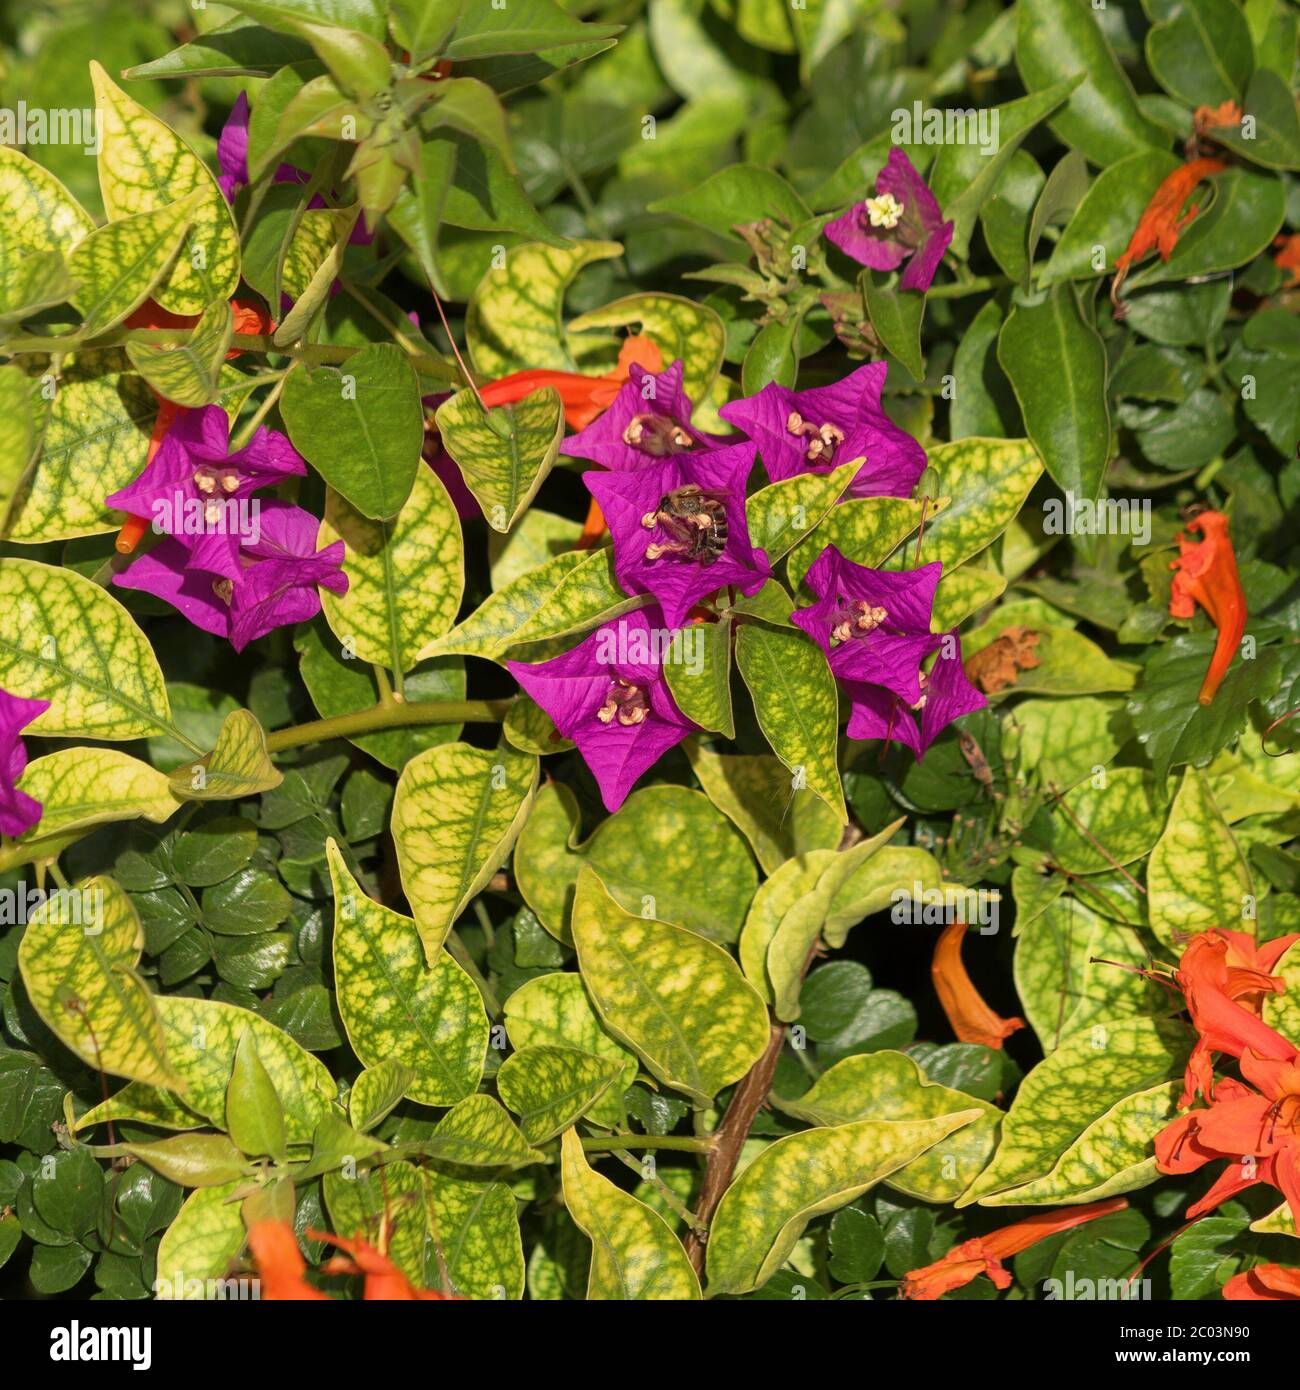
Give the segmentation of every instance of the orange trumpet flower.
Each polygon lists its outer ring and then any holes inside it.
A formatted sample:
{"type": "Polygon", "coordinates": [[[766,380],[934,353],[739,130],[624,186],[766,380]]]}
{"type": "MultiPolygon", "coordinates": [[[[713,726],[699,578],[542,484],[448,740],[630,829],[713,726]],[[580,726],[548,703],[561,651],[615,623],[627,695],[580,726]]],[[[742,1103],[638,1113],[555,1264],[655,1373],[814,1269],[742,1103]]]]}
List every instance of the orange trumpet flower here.
{"type": "Polygon", "coordinates": [[[1300,1299],[1300,1269],[1270,1263],[1256,1266],[1230,1278],[1222,1288],[1222,1297],[1229,1301],[1279,1301],[1300,1299]]]}
{"type": "Polygon", "coordinates": [[[1005,1038],[1026,1025],[1020,1017],[1002,1018],[981,998],[966,970],[960,953],[967,925],[958,921],[946,926],[935,947],[931,968],[934,987],[953,1031],[959,1040],[1000,1049],[1005,1038]]]}
{"type": "Polygon", "coordinates": [[[1180,557],[1169,566],[1175,571],[1170,602],[1170,615],[1179,618],[1191,618],[1197,603],[1207,612],[1218,630],[1218,637],[1208,670],[1198,696],[1198,703],[1205,707],[1211,703],[1240,645],[1248,615],[1245,599],[1229,534],[1227,516],[1214,510],[1205,510],[1188,522],[1188,530],[1202,532],[1203,539],[1198,541],[1179,534],[1180,557]]]}
{"type": "Polygon", "coordinates": [[[249,1244],[257,1270],[262,1298],[269,1301],[333,1301],[328,1295],[312,1286],[306,1279],[306,1266],[292,1228],[288,1223],[267,1220],[253,1223],[249,1230],[249,1244]]]}
{"type": "Polygon", "coordinates": [[[1117,310],[1116,317],[1122,317],[1123,312],[1118,299],[1119,290],[1132,265],[1156,249],[1164,261],[1168,260],[1182,231],[1197,215],[1200,205],[1192,205],[1184,215],[1183,208],[1198,184],[1205,178],[1227,168],[1221,160],[1199,157],[1175,169],[1162,181],[1143,213],[1125,251],[1116,260],[1116,271],[1111,290],[1111,299],[1117,310]]]}
{"type": "Polygon", "coordinates": [[[970,1283],[980,1275],[987,1274],[998,1289],[1007,1289],[1013,1278],[1002,1262],[1049,1237],[1127,1208],[1127,1199],[1120,1197],[1093,1203],[1043,1212],[1019,1221],[986,1235],[962,1242],[939,1260],[905,1274],[900,1292],[904,1299],[929,1301],[970,1283]]]}
{"type": "Polygon", "coordinates": [[[365,1279],[364,1300],[437,1301],[451,1300],[464,1301],[462,1296],[434,1290],[415,1288],[387,1256],[360,1238],[350,1240],[323,1232],[308,1230],[308,1237],[332,1244],[348,1252],[352,1259],[336,1256],[323,1266],[323,1272],[330,1274],[362,1274],[365,1279]]]}

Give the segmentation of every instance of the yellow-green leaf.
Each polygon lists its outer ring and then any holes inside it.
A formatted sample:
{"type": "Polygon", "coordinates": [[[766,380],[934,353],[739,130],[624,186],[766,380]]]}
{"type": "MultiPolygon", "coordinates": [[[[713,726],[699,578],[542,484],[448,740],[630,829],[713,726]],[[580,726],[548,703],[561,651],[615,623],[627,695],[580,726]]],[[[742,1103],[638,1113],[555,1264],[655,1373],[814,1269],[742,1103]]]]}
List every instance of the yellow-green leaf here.
{"type": "Polygon", "coordinates": [[[606,1128],[620,1128],[625,1118],[624,1093],[634,1080],[637,1072],[636,1056],[622,1046],[602,1024],[577,973],[554,972],[528,980],[511,994],[505,1003],[505,1023],[511,1046],[517,1050],[550,1045],[568,1047],[621,1065],[616,1084],[593,1103],[587,1112],[589,1120],[606,1128]]]}
{"type": "Polygon", "coordinates": [[[707,306],[681,296],[662,293],[645,293],[625,297],[573,319],[568,326],[569,334],[580,334],[593,330],[636,326],[637,332],[651,339],[659,348],[665,366],[680,358],[684,365],[683,389],[693,404],[699,404],[706,396],[722,365],[725,346],[725,331],[719,315],[707,306]]]}
{"type": "Polygon", "coordinates": [[[405,1094],[424,1105],[447,1106],[475,1092],[482,1074],[488,1038],[488,1022],[477,986],[445,950],[439,950],[428,968],[416,923],[367,897],[350,872],[334,839],[326,845],[335,905],[333,955],[338,1008],[354,1052],[370,1068],[392,1061],[411,1069],[405,1094]]]}
{"type": "MultiPolygon", "coordinates": [[[[510,1188],[504,1182],[461,1176],[435,1165],[422,1169],[427,1199],[428,1225],[434,1252],[441,1251],[451,1289],[471,1298],[487,1300],[518,1300],[524,1295],[525,1269],[517,1202],[510,1188]]],[[[437,1258],[426,1258],[426,1285],[441,1288],[437,1258]]]]}
{"type": "Polygon", "coordinates": [[[465,388],[438,407],[435,419],[444,447],[459,467],[466,484],[478,501],[490,526],[499,533],[507,532],[530,503],[555,462],[566,427],[560,395],[552,386],[534,391],[516,403],[484,411],[475,392],[465,388]]]}
{"type": "Polygon", "coordinates": [[[435,960],[458,915],[506,860],[532,803],[538,776],[538,759],[503,745],[493,752],[455,743],[432,748],[412,759],[402,772],[394,800],[391,827],[403,885],[430,962],[435,960]]]}
{"type": "Polygon", "coordinates": [[[578,880],[572,916],[572,931],[582,977],[600,1017],[615,1036],[633,1047],[657,1078],[704,1105],[724,1086],[746,1074],[764,1050],[769,1038],[768,1011],[726,951],[689,930],[627,913],[612,899],[594,870],[584,864],[578,880]]]}
{"type": "Polygon", "coordinates": [[[386,1058],[359,1074],[349,1091],[348,1100],[349,1117],[354,1127],[361,1133],[371,1129],[387,1116],[407,1092],[415,1075],[413,1069],[392,1058],[386,1058]]]}
{"type": "Polygon", "coordinates": [[[342,644],[359,659],[403,675],[419,662],[421,650],[452,628],[464,590],[464,554],[460,523],[446,488],[430,468],[420,466],[409,497],[396,517],[387,521],[367,518],[331,488],[317,544],[322,548],[342,538],[346,546],[344,569],[350,583],[343,596],[322,589],[324,616],[342,644]]]}
{"type": "Polygon", "coordinates": [[[815,1126],[833,1126],[870,1119],[929,1120],[977,1110],[979,1116],[885,1178],[885,1185],[924,1201],[949,1202],[955,1200],[983,1169],[993,1150],[1003,1113],[996,1106],[956,1090],[930,1082],[911,1056],[887,1050],[844,1058],[825,1071],[801,1097],[787,1101],[773,1096],[773,1104],[780,1110],[815,1126]]]}
{"type": "Polygon", "coordinates": [[[126,344],[127,355],[133,365],[159,396],[180,405],[196,408],[214,403],[219,395],[222,371],[233,332],[233,310],[227,301],[216,301],[209,305],[185,342],[172,346],[130,342],[126,344]]]}
{"type": "Polygon", "coordinates": [[[1147,875],[1149,916],[1152,930],[1165,946],[1178,951],[1189,936],[1214,927],[1254,932],[1254,883],[1242,852],[1214,800],[1208,780],[1198,768],[1188,766],[1169,812],[1169,821],[1150,855],[1147,875]]]}
{"type": "Polygon", "coordinates": [[[118,741],[162,733],[175,734],[162,671],[145,636],[119,602],[98,585],[72,571],[28,560],[0,558],[0,686],[15,695],[49,700],[52,706],[29,727],[30,733],[118,741]]]}
{"type": "Polygon", "coordinates": [[[349,1175],[337,1170],[326,1173],[321,1181],[324,1198],[334,1232],[346,1238],[360,1237],[375,1245],[386,1226],[389,1237],[388,1254],[395,1264],[416,1286],[425,1283],[425,1247],[428,1231],[424,1186],[419,1169],[410,1163],[392,1162],[380,1169],[349,1175]]]}
{"type": "Polygon", "coordinates": [[[518,1115],[525,1139],[532,1144],[541,1144],[577,1121],[615,1082],[623,1070],[620,1062],[562,1046],[546,1045],[523,1049],[507,1058],[496,1075],[497,1090],[505,1104],[518,1115]]]}
{"type": "Polygon", "coordinates": [[[460,1101],[443,1116],[428,1139],[415,1142],[408,1146],[411,1150],[445,1163],[468,1167],[507,1168],[523,1167],[543,1160],[545,1155],[528,1144],[519,1128],[498,1101],[484,1093],[477,1093],[460,1101]]]}
{"type": "Polygon", "coordinates": [[[833,545],[854,563],[876,568],[882,567],[887,557],[918,527],[924,511],[928,527],[943,503],[931,502],[927,508],[923,502],[902,498],[870,497],[848,499],[833,507],[811,534],[794,548],[787,563],[790,582],[797,590],[808,569],[826,546],[833,545]]]}
{"type": "Polygon", "coordinates": [[[711,1225],[707,1253],[708,1293],[747,1293],[762,1286],[786,1262],[811,1218],[845,1205],[965,1125],[981,1118],[981,1111],[972,1109],[926,1120],[868,1120],[800,1132],[771,1144],[737,1177],[723,1197],[711,1225]]]}
{"type": "Polygon", "coordinates": [[[219,1186],[196,1189],[189,1196],[162,1238],[157,1251],[155,1297],[161,1300],[205,1300],[211,1295],[208,1281],[225,1278],[244,1248],[246,1233],[239,1200],[231,1200],[242,1182],[235,1181],[219,1186]]]}
{"type": "Polygon", "coordinates": [[[287,1157],[283,1111],[273,1082],[260,1060],[252,1033],[246,1030],[236,1047],[233,1070],[227,1093],[226,1116],[231,1139],[241,1153],[250,1157],[267,1156],[282,1164],[287,1157]]]}
{"type": "Polygon", "coordinates": [[[103,118],[103,138],[98,158],[101,190],[108,215],[114,221],[142,213],[155,212],[196,192],[200,195],[181,253],[153,296],[162,307],[176,314],[201,314],[214,300],[229,299],[238,286],[240,261],[238,232],[229,206],[213,175],[184,140],[115,85],[97,61],[90,64],[97,108],[103,118]]]}
{"type": "Polygon", "coordinates": [[[773,564],[819,525],[840,498],[864,462],[859,458],[837,466],[828,473],[804,473],[772,483],[751,495],[746,502],[746,516],[752,545],[764,549],[773,564]]]}
{"type": "Polygon", "coordinates": [[[144,931],[129,896],[109,877],[94,877],[48,898],[30,918],[19,948],[19,964],[30,1001],[48,1026],[88,1066],[153,1085],[178,1086],[178,1076],[169,1064],[162,1023],[150,991],[137,972],[144,945],[144,931]]]}
{"type": "Polygon", "coordinates": [[[265,732],[257,718],[248,710],[238,709],[226,716],[212,752],[192,763],[184,763],[171,772],[169,782],[176,797],[188,800],[219,800],[238,799],[273,789],[283,783],[283,775],[272,763],[267,749],[265,732]]]}
{"type": "Polygon", "coordinates": [[[839,728],[838,689],[822,651],[801,632],[791,629],[774,629],[754,622],[742,625],[736,644],[736,663],[753,699],[757,722],[776,755],[791,773],[795,785],[806,787],[822,798],[843,825],[847,819],[837,760],[839,728]]]}
{"type": "Polygon", "coordinates": [[[56,177],[16,148],[0,145],[0,277],[6,276],[19,257],[41,252],[57,252],[66,257],[83,238],[94,230],[94,221],[56,177]]]}
{"type": "Polygon", "coordinates": [[[563,249],[532,242],[509,249],[503,266],[490,270],[480,281],[471,298],[466,315],[466,333],[474,368],[490,380],[524,368],[578,370],[568,345],[562,324],[563,298],[569,284],[586,264],[620,255],[621,245],[606,241],[578,241],[563,249]]]}
{"type": "Polygon", "coordinates": [[[699,1300],[699,1282],[682,1246],[661,1216],[590,1168],[577,1133],[571,1128],[563,1134],[561,1164],[564,1202],[575,1223],[592,1242],[592,1259],[586,1295],[588,1300],[643,1301],[699,1300]]]}
{"type": "Polygon", "coordinates": [[[117,325],[147,298],[172,264],[202,202],[202,191],[196,190],[177,201],[105,224],[79,242],[69,259],[69,270],[77,285],[72,299],[83,318],[81,333],[91,338],[117,325]]]}

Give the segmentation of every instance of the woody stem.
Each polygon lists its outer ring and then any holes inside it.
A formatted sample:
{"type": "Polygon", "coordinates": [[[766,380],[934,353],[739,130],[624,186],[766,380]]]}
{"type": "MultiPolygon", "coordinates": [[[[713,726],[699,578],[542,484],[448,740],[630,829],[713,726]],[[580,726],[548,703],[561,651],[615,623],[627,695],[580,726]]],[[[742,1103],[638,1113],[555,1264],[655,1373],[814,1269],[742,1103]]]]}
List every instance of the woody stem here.
{"type": "Polygon", "coordinates": [[[369,709],[309,722],[274,731],[267,735],[268,752],[274,752],[339,738],[348,738],[392,728],[434,724],[465,723],[494,723],[503,720],[512,705],[512,698],[488,700],[397,702],[379,703],[369,709]]]}

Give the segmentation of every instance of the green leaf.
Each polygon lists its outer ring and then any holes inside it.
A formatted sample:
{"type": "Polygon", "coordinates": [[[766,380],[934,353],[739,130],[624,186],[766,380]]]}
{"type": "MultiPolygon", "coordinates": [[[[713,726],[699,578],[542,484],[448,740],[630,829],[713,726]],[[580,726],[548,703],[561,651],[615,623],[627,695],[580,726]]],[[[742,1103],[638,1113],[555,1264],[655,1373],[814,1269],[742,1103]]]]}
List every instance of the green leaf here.
{"type": "Polygon", "coordinates": [[[444,57],[458,62],[504,54],[528,54],[590,43],[623,32],[620,24],[581,22],[552,0],[512,0],[509,11],[467,5],[442,53],[444,57]]]}
{"type": "Polygon", "coordinates": [[[513,580],[490,595],[472,615],[419,653],[421,659],[453,652],[499,661],[516,646],[581,632],[604,620],[644,605],[645,598],[626,596],[614,575],[612,548],[604,547],[593,552],[565,551],[513,580]]]}
{"type": "Polygon", "coordinates": [[[857,458],[839,466],[828,473],[805,473],[767,485],[751,495],[746,502],[746,517],[752,545],[765,551],[772,563],[816,529],[840,499],[861,466],[862,460],[857,458]]]}
{"type": "Polygon", "coordinates": [[[1066,810],[1054,814],[1051,853],[1056,864],[1070,874],[1092,874],[1133,862],[1148,853],[1159,839],[1164,825],[1167,803],[1160,781],[1143,769],[1125,767],[1108,770],[1098,786],[1091,781],[1081,783],[1062,798],[1066,810]]]}
{"type": "Polygon", "coordinates": [[[1254,54],[1250,30],[1241,8],[1230,0],[1185,0],[1163,11],[1145,36],[1146,59],[1152,74],[1164,89],[1190,106],[1207,105],[1213,107],[1230,100],[1240,102],[1254,66],[1254,54]]]}
{"type": "Polygon", "coordinates": [[[967,1110],[933,1120],[869,1120],[800,1132],[772,1143],[736,1178],[724,1195],[711,1225],[707,1253],[708,1293],[747,1293],[762,1286],[786,1263],[811,1218],[843,1207],[874,1185],[962,1127],[982,1117],[980,1110],[967,1110]]]}
{"type": "MultiPolygon", "coordinates": [[[[474,1299],[522,1299],[526,1279],[517,1203],[509,1186],[502,1182],[463,1177],[433,1166],[422,1169],[427,1199],[430,1234],[445,1258],[447,1276],[453,1289],[474,1299]]],[[[440,1273],[426,1251],[426,1284],[440,1288],[440,1273]]]]}
{"type": "Polygon", "coordinates": [[[30,733],[118,741],[174,731],[162,672],[145,636],[119,602],[99,586],[71,571],[27,560],[0,558],[0,685],[12,694],[49,700],[52,706],[29,727],[30,733]]]}
{"type": "Polygon", "coordinates": [[[226,1118],[231,1138],[240,1152],[249,1157],[268,1156],[280,1163],[287,1157],[283,1111],[274,1084],[258,1056],[254,1036],[246,1030],[236,1047],[233,1070],[226,1098],[226,1118]]]}
{"type": "Polygon", "coordinates": [[[156,1297],[163,1300],[204,1299],[208,1297],[207,1281],[224,1277],[243,1249],[246,1238],[240,1203],[231,1199],[239,1183],[233,1182],[225,1185],[198,1189],[190,1194],[163,1236],[158,1248],[156,1297]]]}
{"type": "Polygon", "coordinates": [[[648,203],[648,212],[671,213],[738,241],[734,226],[772,218],[792,228],[804,223],[813,215],[798,193],[775,171],[752,164],[737,164],[721,169],[696,188],[648,203]]]}
{"type": "Polygon", "coordinates": [[[621,1127],[625,1118],[623,1094],[636,1077],[636,1057],[617,1042],[600,1021],[578,974],[557,972],[531,978],[512,993],[505,1003],[505,1022],[511,1046],[520,1051],[534,1047],[555,1046],[570,1048],[621,1064],[622,1069],[614,1086],[588,1107],[588,1120],[609,1129],[621,1127]]]}
{"type": "Polygon", "coordinates": [[[1292,1039],[1300,1037],[1300,943],[1293,943],[1281,957],[1272,973],[1285,980],[1286,990],[1281,993],[1265,993],[1263,998],[1262,1015],[1265,1022],[1285,1037],[1292,1039]]]}
{"type": "MultiPolygon", "coordinates": [[[[1010,160],[991,194],[981,207],[979,218],[984,237],[995,260],[1008,277],[1023,289],[1028,289],[1032,264],[1028,249],[1031,219],[1046,180],[1034,156],[1018,149],[1010,160]]],[[[992,433],[1000,432],[1000,424],[992,433]]]]}
{"type": "Polygon", "coordinates": [[[433,963],[459,914],[486,884],[509,855],[535,795],[538,776],[538,759],[503,746],[492,752],[457,743],[427,750],[408,762],[398,782],[391,825],[404,891],[411,905],[428,960],[433,963]]]}
{"type": "Polygon", "coordinates": [[[175,796],[185,800],[235,800],[273,789],[283,783],[283,775],[272,763],[267,749],[265,729],[249,710],[237,709],[224,718],[214,749],[195,763],[183,763],[171,772],[169,784],[175,796]]]}
{"type": "Polygon", "coordinates": [[[593,262],[621,254],[620,244],[606,241],[579,241],[563,249],[532,242],[508,250],[505,266],[493,269],[482,277],[469,303],[466,318],[466,334],[475,370],[490,380],[523,369],[577,370],[562,324],[563,300],[568,286],[581,269],[593,262]]]}
{"type": "Polygon", "coordinates": [[[78,242],[67,265],[77,286],[72,300],[84,318],[80,332],[91,338],[117,325],[145,300],[170,268],[204,200],[203,190],[198,189],[177,201],[105,224],[78,242]]]}
{"type": "Polygon", "coordinates": [[[1255,886],[1240,847],[1216,804],[1207,778],[1195,768],[1186,768],[1171,807],[1168,822],[1151,853],[1147,874],[1148,906],[1151,928],[1164,946],[1179,951],[1191,935],[1213,928],[1253,931],[1255,886]]]}
{"type": "Polygon", "coordinates": [[[869,272],[862,276],[863,295],[872,330],[884,348],[896,358],[916,381],[924,380],[925,360],[921,349],[920,335],[926,300],[925,294],[877,284],[869,272]]]}
{"type": "Polygon", "coordinates": [[[1085,74],[1083,84],[1074,90],[1064,108],[1048,124],[1064,143],[1083,152],[1091,162],[1104,167],[1145,148],[1165,149],[1169,141],[1162,131],[1144,117],[1132,87],[1092,11],[1074,0],[1026,0],[1017,6],[1018,22],[1014,61],[1029,92],[1049,91],[1056,83],[1085,74]]]}
{"type": "Polygon", "coordinates": [[[797,785],[812,790],[834,811],[842,824],[847,820],[837,762],[839,724],[837,687],[821,650],[800,632],[774,629],[749,622],[741,627],[736,644],[736,663],[751,695],[760,728],[779,759],[790,771],[797,785]]]}
{"type": "Polygon", "coordinates": [[[186,407],[195,408],[214,403],[218,396],[223,365],[233,332],[233,313],[229,303],[217,301],[207,308],[185,342],[177,346],[157,346],[135,342],[126,343],[126,352],[131,363],[160,397],[186,407]]]}
{"type": "Polygon", "coordinates": [[[390,0],[390,23],[395,38],[409,53],[413,62],[419,62],[441,52],[442,46],[450,34],[454,32],[465,6],[465,0],[390,0]]]}
{"type": "Polygon", "coordinates": [[[1107,367],[1105,350],[1095,329],[1084,320],[1072,289],[1067,285],[1053,287],[1040,302],[1018,302],[999,332],[998,359],[1016,394],[1030,439],[1053,479],[1062,490],[1080,498],[1096,498],[1110,451],[1110,425],[1106,391],[1107,367]]]}
{"type": "Polygon", "coordinates": [[[570,1127],[595,1104],[623,1072],[620,1060],[600,1057],[563,1046],[545,1045],[523,1049],[507,1058],[496,1075],[497,1088],[505,1104],[519,1116],[524,1137],[531,1144],[541,1144],[570,1127]]]}
{"type": "Polygon", "coordinates": [[[293,443],[336,491],[365,516],[380,520],[397,515],[410,495],[420,462],[424,431],[418,376],[404,352],[393,344],[375,343],[362,348],[341,367],[298,368],[287,378],[279,406],[293,443]]]}
{"type": "Polygon", "coordinates": [[[998,1205],[1076,1200],[1130,1190],[1152,1180],[1151,1140],[1173,1115],[1172,1077],[1180,1071],[1187,1051],[1187,1031],[1180,1023],[1139,1017],[1099,1022],[1065,1041],[1027,1074],[1003,1123],[1001,1141],[992,1162],[956,1204],[998,1205]]]}
{"type": "MultiPolygon", "coordinates": [[[[721,319],[713,309],[677,295],[644,293],[625,297],[571,320],[567,328],[570,336],[595,330],[636,326],[637,332],[650,338],[660,350],[664,364],[681,359],[684,363],[683,390],[695,405],[706,399],[723,362],[725,332],[721,319]]],[[[580,350],[583,345],[580,339],[571,339],[572,347],[580,350]]]]}
{"type": "Polygon", "coordinates": [[[61,1041],[89,1066],[154,1085],[175,1086],[179,1078],[169,1062],[162,1024],[149,989],[137,972],[144,945],[144,931],[129,896],[109,877],[85,879],[76,889],[49,897],[31,917],[19,947],[18,960],[27,993],[38,1014],[61,1041]]]}
{"type": "Polygon", "coordinates": [[[684,928],[627,913],[610,896],[593,869],[584,865],[579,877],[572,917],[572,929],[582,977],[600,1017],[614,1035],[635,1049],[658,1079],[704,1105],[725,1085],[744,1075],[765,1049],[769,1035],[766,1010],[727,952],[684,928]]]}
{"type": "Polygon", "coordinates": [[[1038,279],[1044,288],[1064,280],[1091,279],[1115,273],[1117,258],[1124,252],[1145,209],[1164,178],[1178,166],[1178,161],[1167,152],[1145,151],[1123,158],[1102,171],[1078,204],[1038,279]],[[1096,248],[1105,250],[1102,265],[1096,265],[1096,248]]]}
{"type": "Polygon", "coordinates": [[[1251,77],[1242,107],[1244,117],[1254,119],[1252,138],[1246,138],[1245,130],[1250,127],[1232,126],[1216,130],[1216,137],[1231,150],[1254,163],[1270,168],[1294,170],[1300,157],[1296,154],[1300,145],[1300,117],[1287,79],[1262,65],[1251,77]]]}
{"type": "Polygon", "coordinates": [[[886,1185],[907,1195],[931,1202],[953,1202],[985,1166],[993,1151],[1003,1112],[990,1103],[927,1080],[923,1070],[906,1054],[888,1050],[844,1058],[825,1071],[798,1100],[772,1099],[779,1110],[815,1126],[834,1126],[872,1119],[915,1121],[933,1120],[974,1111],[980,1115],[884,1179],[886,1185]]]}
{"type": "Polygon", "coordinates": [[[322,548],[341,538],[346,544],[344,571],[350,581],[345,595],[322,591],[324,615],[341,643],[358,658],[400,674],[411,670],[419,661],[421,651],[452,627],[465,588],[462,529],[447,490],[431,469],[419,467],[410,496],[392,521],[371,521],[333,490],[327,495],[326,514],[317,543],[322,548]]]}
{"type": "Polygon", "coordinates": [[[558,392],[551,386],[530,393],[519,402],[484,411],[474,390],[464,389],[438,407],[435,419],[443,445],[459,467],[466,483],[494,530],[507,533],[529,505],[557,459],[565,428],[562,402],[558,392]]]}
{"type": "Polygon", "coordinates": [[[701,793],[674,785],[649,786],[633,792],[617,813],[605,819],[585,842],[578,844],[579,814],[573,795],[563,784],[549,783],[541,788],[515,849],[514,871],[521,893],[544,927],[561,941],[570,942],[568,921],[575,887],[583,863],[591,864],[612,896],[626,911],[684,927],[716,941],[736,939],[758,880],[740,837],[701,793]]]}
{"type": "Polygon", "coordinates": [[[170,1181],[187,1188],[212,1188],[233,1182],[250,1172],[251,1168],[238,1149],[226,1135],[211,1133],[176,1134],[150,1143],[124,1143],[119,1146],[121,1151],[143,1162],[170,1181]]]}
{"type": "Polygon", "coordinates": [[[705,729],[716,731],[731,739],[735,734],[731,692],[731,663],[732,619],[724,615],[719,621],[694,625],[682,630],[682,642],[695,643],[698,659],[665,663],[662,669],[669,688],[681,713],[705,729]]]}
{"type": "Polygon", "coordinates": [[[446,951],[437,951],[428,967],[417,924],[366,896],[350,872],[334,839],[327,841],[327,850],[335,907],[333,955],[337,1003],[350,1044],[365,1066],[376,1069],[390,1061],[410,1069],[410,1079],[403,1092],[423,1105],[451,1105],[475,1091],[481,1078],[488,1039],[488,1022],[477,986],[446,951]]]}
{"type": "Polygon", "coordinates": [[[239,241],[231,210],[213,175],[185,141],[113,83],[99,63],[92,60],[90,67],[97,108],[103,118],[103,135],[98,157],[100,184],[107,212],[113,221],[159,211],[196,193],[198,206],[191,210],[191,224],[180,253],[152,297],[165,309],[176,314],[202,314],[214,300],[228,300],[237,288],[240,268],[239,241]]]}
{"type": "Polygon", "coordinates": [[[310,60],[310,50],[305,42],[254,23],[241,16],[217,26],[160,58],[128,68],[121,74],[130,81],[185,76],[271,76],[286,65],[310,60]]]}
{"type": "Polygon", "coordinates": [[[429,1232],[423,1180],[419,1169],[408,1162],[390,1162],[378,1171],[359,1172],[351,1177],[338,1170],[325,1173],[321,1188],[332,1228],[376,1242],[386,1227],[389,1234],[388,1255],[403,1274],[417,1285],[424,1282],[426,1246],[429,1232]]]}
{"type": "Polygon", "coordinates": [[[661,1216],[593,1170],[588,1163],[576,1130],[566,1129],[562,1141],[561,1170],[564,1202],[577,1227],[592,1241],[592,1259],[586,1294],[588,1301],[697,1301],[700,1297],[699,1282],[681,1244],[661,1216]]]}
{"type": "MultiPolygon", "coordinates": [[[[988,117],[993,130],[997,132],[995,149],[970,141],[941,145],[928,179],[933,193],[940,204],[944,218],[956,224],[950,250],[961,259],[966,257],[977,213],[994,192],[1009,162],[1031,130],[1069,99],[1083,80],[1084,74],[1078,71],[1067,79],[1031,91],[1029,95],[993,108],[988,117]]],[[[913,372],[918,381],[922,374],[913,372]]]]}

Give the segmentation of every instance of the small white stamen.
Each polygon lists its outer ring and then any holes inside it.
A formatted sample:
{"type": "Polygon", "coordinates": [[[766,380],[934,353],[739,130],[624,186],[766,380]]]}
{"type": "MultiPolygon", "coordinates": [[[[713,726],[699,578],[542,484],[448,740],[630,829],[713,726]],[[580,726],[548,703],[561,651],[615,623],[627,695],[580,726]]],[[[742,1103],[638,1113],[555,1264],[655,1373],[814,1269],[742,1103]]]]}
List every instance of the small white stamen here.
{"type": "Polygon", "coordinates": [[[871,226],[889,229],[896,227],[904,211],[903,205],[889,193],[866,199],[865,206],[871,226]]]}

